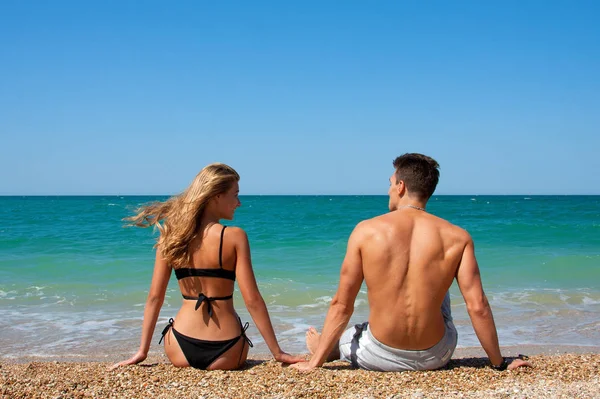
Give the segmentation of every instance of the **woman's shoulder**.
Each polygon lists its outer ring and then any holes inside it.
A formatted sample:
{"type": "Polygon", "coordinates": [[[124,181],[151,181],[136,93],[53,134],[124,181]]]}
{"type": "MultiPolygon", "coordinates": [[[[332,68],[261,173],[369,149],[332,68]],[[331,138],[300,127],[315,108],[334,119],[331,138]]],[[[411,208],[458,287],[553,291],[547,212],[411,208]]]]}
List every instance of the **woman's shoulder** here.
{"type": "Polygon", "coordinates": [[[230,238],[236,240],[247,240],[247,235],[245,231],[241,228],[236,226],[225,226],[224,233],[227,238],[230,238]]]}

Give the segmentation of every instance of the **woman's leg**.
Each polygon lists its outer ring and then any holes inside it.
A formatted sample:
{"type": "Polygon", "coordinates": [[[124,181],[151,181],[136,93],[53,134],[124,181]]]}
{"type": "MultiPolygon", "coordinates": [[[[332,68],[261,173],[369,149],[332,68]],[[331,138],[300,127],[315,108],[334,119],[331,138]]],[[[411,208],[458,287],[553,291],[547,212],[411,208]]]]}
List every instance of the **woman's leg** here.
{"type": "Polygon", "coordinates": [[[211,363],[207,368],[207,370],[232,370],[240,368],[246,361],[249,350],[249,346],[243,336],[240,337],[237,343],[211,363]]]}
{"type": "Polygon", "coordinates": [[[173,365],[177,367],[189,367],[189,364],[185,356],[182,351],[178,342],[173,332],[173,328],[170,328],[164,337],[164,344],[165,352],[168,358],[173,365]]]}

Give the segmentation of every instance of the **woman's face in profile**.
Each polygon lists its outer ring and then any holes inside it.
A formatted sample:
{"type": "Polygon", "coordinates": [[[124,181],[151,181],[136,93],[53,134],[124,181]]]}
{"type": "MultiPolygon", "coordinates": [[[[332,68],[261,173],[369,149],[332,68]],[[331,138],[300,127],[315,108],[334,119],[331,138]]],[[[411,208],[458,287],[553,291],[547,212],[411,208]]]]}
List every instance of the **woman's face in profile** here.
{"type": "Polygon", "coordinates": [[[239,195],[239,185],[237,181],[235,181],[227,192],[223,194],[219,197],[218,206],[223,219],[232,220],[234,215],[235,210],[241,205],[238,195],[239,195]]]}

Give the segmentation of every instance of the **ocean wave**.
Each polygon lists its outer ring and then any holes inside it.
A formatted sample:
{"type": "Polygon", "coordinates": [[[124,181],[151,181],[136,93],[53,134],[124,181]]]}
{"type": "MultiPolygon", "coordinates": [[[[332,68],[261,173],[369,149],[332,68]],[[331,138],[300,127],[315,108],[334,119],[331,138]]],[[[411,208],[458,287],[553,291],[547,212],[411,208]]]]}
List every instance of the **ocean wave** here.
{"type": "Polygon", "coordinates": [[[567,306],[574,306],[588,304],[600,304],[600,291],[594,291],[586,289],[575,289],[571,290],[563,289],[546,289],[536,290],[530,289],[528,290],[521,290],[517,292],[512,291],[487,293],[492,305],[519,306],[527,305],[546,306],[562,305],[567,306]]]}
{"type": "Polygon", "coordinates": [[[315,308],[324,308],[328,307],[331,302],[333,298],[330,296],[319,296],[321,297],[314,298],[314,302],[311,303],[301,304],[297,306],[298,309],[315,308]]]}
{"type": "Polygon", "coordinates": [[[294,324],[292,328],[282,331],[279,335],[285,336],[289,336],[302,335],[307,331],[309,327],[312,327],[308,324],[303,322],[298,323],[294,324]]]}
{"type": "Polygon", "coordinates": [[[600,304],[600,300],[599,298],[595,299],[586,296],[582,298],[582,301],[583,305],[598,305],[600,304]]]}
{"type": "MultiPolygon", "coordinates": [[[[0,318],[8,324],[3,331],[3,339],[9,344],[0,349],[0,356],[12,355],[17,357],[30,356],[36,353],[46,353],[50,356],[68,355],[75,353],[110,351],[120,345],[135,346],[139,340],[139,326],[143,317],[138,307],[132,305],[111,310],[98,308],[94,310],[76,309],[67,311],[57,305],[42,310],[37,306],[14,308],[0,308],[0,318]],[[21,347],[23,333],[31,338],[29,349],[21,347]]],[[[598,295],[582,295],[587,291],[574,291],[584,298],[579,305],[568,305],[569,291],[551,291],[558,301],[566,304],[560,306],[535,299],[535,292],[513,293],[494,293],[490,295],[501,345],[546,344],[563,344],[594,345],[600,338],[599,321],[590,321],[590,316],[598,311],[598,295]],[[523,301],[532,295],[528,302],[539,304],[535,306],[522,306],[523,301]]],[[[296,305],[269,305],[269,312],[281,345],[289,351],[298,352],[305,350],[305,333],[310,326],[321,330],[331,296],[320,296],[307,303],[296,305]]],[[[459,346],[479,346],[463,302],[454,301],[452,308],[454,320],[459,332],[459,346]]],[[[360,323],[368,319],[367,298],[357,298],[357,306],[349,324],[360,323]]],[[[254,353],[269,353],[255,325],[251,322],[248,334],[255,344],[254,353]]],[[[177,311],[177,307],[164,306],[156,326],[163,326],[171,314],[177,311]]],[[[249,313],[242,305],[236,308],[242,320],[251,320],[249,313]]],[[[156,328],[153,342],[157,342],[160,328],[156,328]]],[[[153,350],[160,351],[163,349],[153,345],[153,350]]]]}

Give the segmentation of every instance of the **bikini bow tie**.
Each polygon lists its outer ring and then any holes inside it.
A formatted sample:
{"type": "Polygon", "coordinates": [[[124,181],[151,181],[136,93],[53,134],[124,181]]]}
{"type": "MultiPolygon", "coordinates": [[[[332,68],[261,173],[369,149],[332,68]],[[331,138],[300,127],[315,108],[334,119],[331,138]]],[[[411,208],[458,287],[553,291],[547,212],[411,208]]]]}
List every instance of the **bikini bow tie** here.
{"type": "Polygon", "coordinates": [[[203,302],[206,302],[207,311],[210,318],[212,318],[213,312],[213,308],[211,302],[211,301],[215,299],[206,296],[202,293],[198,294],[198,298],[195,306],[195,310],[196,310],[200,307],[203,302]]]}

